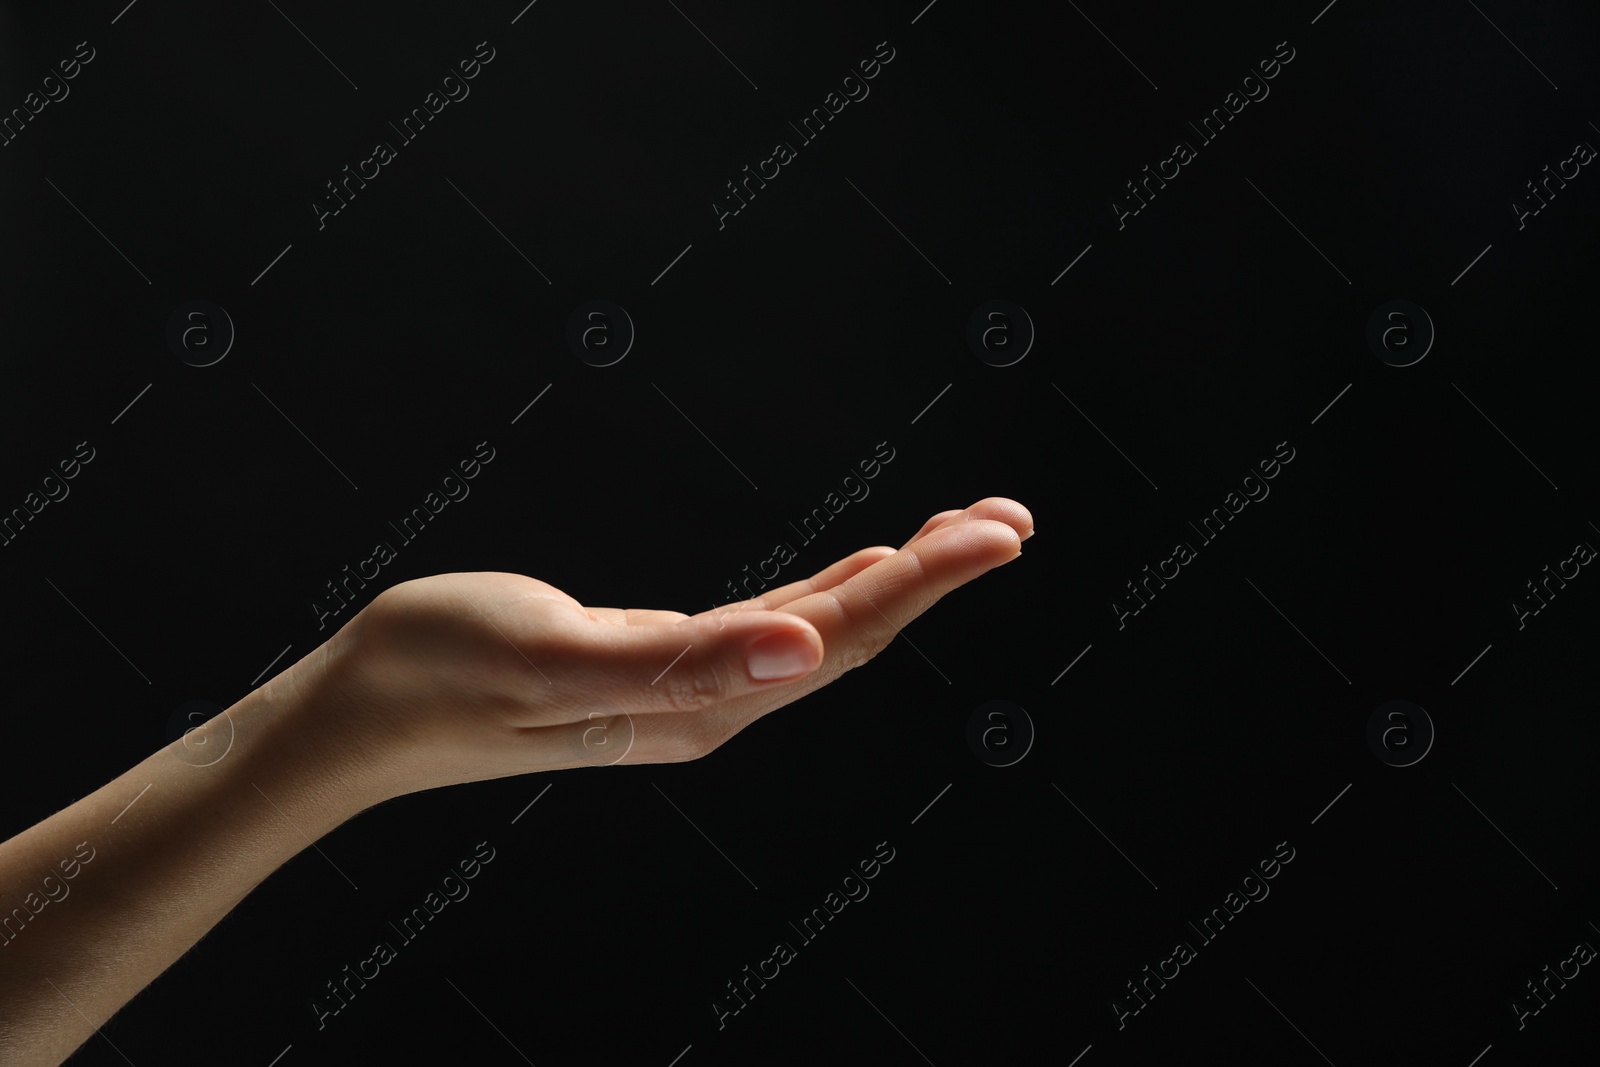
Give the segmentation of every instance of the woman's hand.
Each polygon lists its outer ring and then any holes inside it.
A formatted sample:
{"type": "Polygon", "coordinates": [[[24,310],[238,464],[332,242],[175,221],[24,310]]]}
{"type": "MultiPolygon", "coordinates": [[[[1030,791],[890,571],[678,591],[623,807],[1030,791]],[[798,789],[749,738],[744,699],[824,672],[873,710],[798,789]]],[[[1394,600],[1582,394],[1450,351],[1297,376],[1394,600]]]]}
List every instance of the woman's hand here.
{"type": "Polygon", "coordinates": [[[1020,554],[1020,541],[1032,533],[1032,517],[1019,503],[989,497],[964,510],[939,513],[898,551],[888,547],[864,548],[809,578],[767,592],[759,598],[691,616],[672,611],[589,607],[533,577],[493,572],[440,574],[389,587],[317,651],[274,680],[305,698],[290,702],[317,717],[292,729],[320,750],[349,756],[336,765],[365,804],[444,785],[581,766],[687,761],[706,755],[749,724],[871,660],[905,626],[951,590],[1020,554]]]}
{"type": "Polygon", "coordinates": [[[387,589],[319,648],[189,735],[152,754],[120,776],[0,845],[0,913],[10,916],[0,977],[0,1063],[36,1067],[58,1064],[287,860],[364,809],[401,794],[456,783],[588,765],[685,761],[707,754],[750,723],[872,659],[902,628],[955,587],[1015,557],[1033,525],[1028,511],[1012,501],[991,497],[963,511],[937,514],[902,549],[864,548],[809,579],[769,591],[757,599],[689,617],[676,612],[585,607],[547,583],[509,573],[440,574],[387,589]],[[93,865],[83,864],[64,906],[35,902],[64,857],[92,846],[93,865]]]}

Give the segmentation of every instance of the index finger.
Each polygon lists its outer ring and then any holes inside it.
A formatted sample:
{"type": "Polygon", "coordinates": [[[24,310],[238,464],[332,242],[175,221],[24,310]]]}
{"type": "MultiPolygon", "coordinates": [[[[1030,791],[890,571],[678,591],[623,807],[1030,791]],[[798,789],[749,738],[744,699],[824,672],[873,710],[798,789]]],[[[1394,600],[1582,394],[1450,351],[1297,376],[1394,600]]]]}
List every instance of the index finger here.
{"type": "Polygon", "coordinates": [[[947,523],[835,587],[800,598],[777,609],[803,617],[819,631],[825,650],[824,664],[797,684],[809,691],[874,658],[905,627],[945,595],[990,570],[1020,556],[1023,534],[1032,532],[1031,516],[1018,506],[1017,526],[998,519],[980,518],[947,523]]]}

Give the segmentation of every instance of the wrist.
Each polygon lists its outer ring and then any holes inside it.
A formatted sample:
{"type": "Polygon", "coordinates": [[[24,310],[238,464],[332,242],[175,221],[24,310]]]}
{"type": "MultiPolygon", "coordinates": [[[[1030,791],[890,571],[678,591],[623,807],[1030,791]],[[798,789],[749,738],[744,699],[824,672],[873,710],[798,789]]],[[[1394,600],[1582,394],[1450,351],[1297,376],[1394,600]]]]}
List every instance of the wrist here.
{"type": "Polygon", "coordinates": [[[394,795],[372,739],[361,737],[343,683],[345,646],[340,633],[230,707],[233,751],[226,758],[239,760],[232,773],[251,782],[279,805],[286,803],[278,794],[290,795],[300,817],[312,820],[321,834],[394,795]]]}

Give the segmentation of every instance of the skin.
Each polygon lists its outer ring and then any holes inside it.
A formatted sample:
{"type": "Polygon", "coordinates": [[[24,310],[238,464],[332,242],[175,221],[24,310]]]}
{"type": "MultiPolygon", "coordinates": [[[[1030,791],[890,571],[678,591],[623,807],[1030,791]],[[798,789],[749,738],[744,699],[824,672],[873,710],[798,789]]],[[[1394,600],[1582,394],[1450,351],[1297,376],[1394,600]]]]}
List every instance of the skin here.
{"type": "Polygon", "coordinates": [[[321,646],[220,715],[72,805],[0,845],[0,926],[20,908],[27,917],[0,930],[0,1064],[39,1067],[60,1064],[131,998],[169,967],[279,866],[348,819],[393,797],[454,784],[593,765],[682,762],[703,757],[753,722],[871,660],[907,625],[947,593],[1017,556],[1034,526],[1029,511],[1012,500],[995,497],[933,516],[904,546],[863,548],[815,575],[748,600],[692,616],[654,609],[587,607],[548,583],[506,572],[440,574],[389,587],[321,646]],[[795,641],[803,657],[791,677],[756,681],[746,668],[746,647],[772,636],[795,641]]]}

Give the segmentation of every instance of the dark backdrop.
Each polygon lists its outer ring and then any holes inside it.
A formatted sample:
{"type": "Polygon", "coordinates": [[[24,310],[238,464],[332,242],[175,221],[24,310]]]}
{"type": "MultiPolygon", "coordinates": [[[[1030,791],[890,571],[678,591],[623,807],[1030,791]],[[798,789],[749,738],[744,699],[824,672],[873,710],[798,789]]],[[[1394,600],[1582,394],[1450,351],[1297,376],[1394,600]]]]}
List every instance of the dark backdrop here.
{"type": "Polygon", "coordinates": [[[1595,498],[1591,320],[1600,177],[1594,177],[1596,12],[1576,2],[1126,4],[533,4],[94,3],[0,7],[4,109],[37,105],[0,149],[5,299],[1,505],[9,513],[87,441],[76,479],[0,549],[7,628],[2,832],[12,834],[87,793],[161,745],[194,708],[225,707],[305,654],[383,585],[444,570],[516,570],[548,580],[589,604],[707,609],[784,540],[798,550],[785,581],[869,544],[902,542],[932,512],[1003,494],[1031,508],[1039,529],[1020,560],[948,596],[867,667],[755,725],[700,762],[562,772],[417,794],[363,814],[287,865],[84,1047],[73,1064],[416,1062],[424,1049],[483,1064],[1155,1063],[1208,1049],[1246,1063],[1557,1064],[1592,1059],[1600,983],[1573,946],[1600,943],[1594,784],[1595,498]],[[470,889],[320,1030],[311,1002],[482,841],[496,852],[470,889]],[[496,458],[327,630],[312,603],[483,440],[496,458]],[[883,443],[894,459],[807,545],[792,530],[883,443]],[[793,928],[881,846],[895,858],[809,943],[793,928]],[[726,987],[785,940],[798,954],[736,1014],[726,987]],[[796,154],[736,215],[729,185],[784,140],[796,154]],[[396,152],[336,215],[328,186],[382,141],[396,152]],[[835,90],[859,93],[808,143],[794,127],[835,90]],[[434,90],[458,94],[407,143],[395,127],[434,90]],[[1526,986],[1548,967],[1579,973],[1538,1007],[1526,986]],[[466,85],[441,80],[480,45],[491,58],[466,85]],[[1144,967],[1177,975],[1133,1008],[1144,967]],[[1239,912],[1211,942],[1196,927],[1230,902],[1239,912]],[[1237,513],[1208,541],[1199,521],[1229,504],[1237,513]],[[603,299],[586,346],[568,327],[603,299]],[[75,78],[44,82],[86,42],[75,78]]]}

